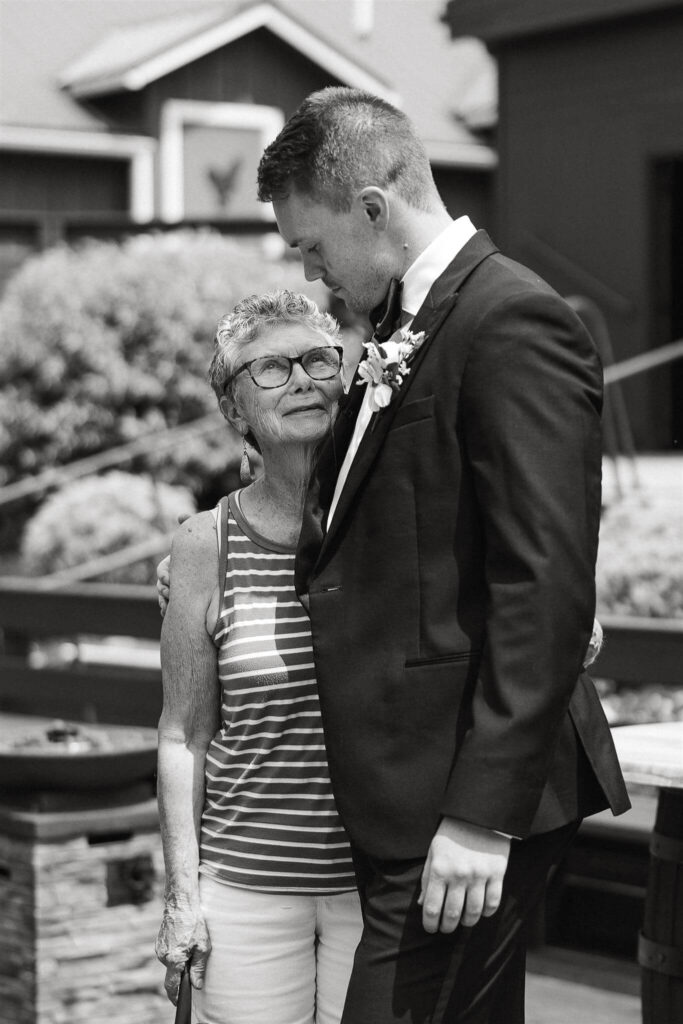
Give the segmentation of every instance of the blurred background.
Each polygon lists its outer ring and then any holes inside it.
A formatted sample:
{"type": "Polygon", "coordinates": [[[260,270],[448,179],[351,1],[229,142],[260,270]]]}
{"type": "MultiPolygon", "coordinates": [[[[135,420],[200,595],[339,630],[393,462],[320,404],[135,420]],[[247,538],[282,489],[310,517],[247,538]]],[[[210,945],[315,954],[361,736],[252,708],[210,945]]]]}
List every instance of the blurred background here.
{"type": "MultiPolygon", "coordinates": [[[[209,506],[238,483],[239,444],[220,416],[206,378],[216,320],[246,294],[282,286],[304,291],[341,319],[348,371],[352,371],[369,330],[318,283],[306,284],[296,255],[284,250],[269,205],[255,201],[255,176],[260,153],[307,94],[326,85],[358,85],[404,108],[423,136],[439,190],[452,217],[467,213],[509,255],[532,267],[570,301],[593,335],[606,368],[604,502],[598,571],[598,609],[607,641],[595,674],[611,724],[683,722],[683,63],[683,3],[664,0],[244,0],[0,0],[0,773],[0,881],[11,909],[0,934],[0,1024],[169,1019],[152,950],[162,873],[153,806],[154,738],[160,705],[159,618],[151,583],[179,516],[209,506]],[[78,914],[65,894],[72,882],[78,914]],[[50,865],[45,886],[36,867],[50,865]]],[[[596,952],[606,960],[601,988],[625,991],[620,965],[633,964],[646,884],[648,838],[654,815],[654,793],[642,790],[632,823],[588,829],[565,881],[556,887],[537,940],[542,948],[596,952]]],[[[634,1003],[611,1003],[621,1021],[636,1020],[634,1003]]],[[[554,995],[544,1010],[543,1024],[573,1020],[554,1015],[554,995]]],[[[596,994],[587,1015],[598,1024],[596,994]]]]}

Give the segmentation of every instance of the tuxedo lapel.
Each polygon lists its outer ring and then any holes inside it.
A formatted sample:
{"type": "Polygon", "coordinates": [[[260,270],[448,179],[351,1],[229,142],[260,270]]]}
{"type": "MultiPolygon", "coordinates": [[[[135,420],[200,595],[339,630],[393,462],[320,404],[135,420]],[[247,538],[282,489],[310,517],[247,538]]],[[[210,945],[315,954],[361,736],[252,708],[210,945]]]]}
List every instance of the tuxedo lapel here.
{"type": "MultiPolygon", "coordinates": [[[[367,429],[351,466],[327,533],[322,539],[320,554],[327,548],[348,511],[352,507],[356,493],[366,476],[380,449],[397,411],[405,399],[429,348],[444,321],[457,302],[458,293],[471,274],[482,261],[498,250],[484,231],[478,231],[463,248],[452,263],[433,285],[410,327],[412,333],[425,332],[425,339],[409,363],[410,372],[398,392],[386,408],[373,414],[373,419],[367,429]]],[[[356,387],[357,374],[351,387],[361,394],[360,400],[351,398],[355,406],[360,407],[365,388],[356,387]]],[[[353,423],[344,448],[345,454],[353,429],[353,423]]],[[[357,413],[356,407],[352,417],[354,424],[357,413]]],[[[333,493],[336,472],[331,486],[333,493]]]]}

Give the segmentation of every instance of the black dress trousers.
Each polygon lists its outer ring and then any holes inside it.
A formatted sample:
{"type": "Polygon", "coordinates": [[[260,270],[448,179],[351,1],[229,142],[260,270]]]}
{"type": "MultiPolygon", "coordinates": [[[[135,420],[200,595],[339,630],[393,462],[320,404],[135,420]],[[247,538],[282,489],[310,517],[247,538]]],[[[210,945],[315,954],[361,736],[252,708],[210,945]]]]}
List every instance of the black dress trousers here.
{"type": "Polygon", "coordinates": [[[573,822],[558,829],[520,841],[513,841],[499,910],[492,917],[484,918],[473,928],[460,927],[450,934],[427,934],[422,925],[422,907],[418,905],[424,860],[380,861],[353,850],[364,921],[363,934],[357,950],[341,1024],[524,1024],[524,998],[526,943],[525,926],[542,897],[549,872],[562,859],[580,824],[573,822]]]}

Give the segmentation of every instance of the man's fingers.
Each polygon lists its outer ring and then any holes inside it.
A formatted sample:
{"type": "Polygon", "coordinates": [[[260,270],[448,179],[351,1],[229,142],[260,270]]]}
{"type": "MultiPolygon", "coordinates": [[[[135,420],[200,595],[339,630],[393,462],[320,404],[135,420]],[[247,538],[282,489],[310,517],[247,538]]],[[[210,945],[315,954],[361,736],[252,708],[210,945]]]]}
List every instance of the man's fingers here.
{"type": "Polygon", "coordinates": [[[421,888],[420,895],[418,899],[418,905],[423,906],[427,887],[429,882],[431,871],[431,849],[427,856],[421,877],[421,888]]]}
{"type": "Polygon", "coordinates": [[[430,933],[436,933],[439,929],[441,914],[446,893],[446,887],[445,883],[437,878],[431,877],[426,889],[423,894],[422,913],[422,919],[425,930],[430,933]]]}
{"type": "Polygon", "coordinates": [[[170,597],[170,556],[166,556],[157,566],[157,576],[156,587],[161,616],[164,617],[170,597]]]}
{"type": "Polygon", "coordinates": [[[489,880],[487,885],[482,916],[489,917],[493,915],[498,909],[502,900],[503,878],[489,880]]]}
{"type": "Polygon", "coordinates": [[[440,931],[443,933],[450,933],[454,931],[462,920],[463,908],[465,904],[466,894],[465,888],[461,886],[453,886],[448,888],[443,904],[440,925],[440,931]]]}
{"type": "Polygon", "coordinates": [[[157,565],[156,570],[158,585],[161,584],[168,585],[170,580],[170,555],[166,555],[157,565]]]}
{"type": "Polygon", "coordinates": [[[482,882],[471,886],[467,891],[464,909],[461,918],[461,922],[464,927],[474,927],[481,918],[485,903],[485,886],[482,882]]]}
{"type": "Polygon", "coordinates": [[[502,894],[502,881],[465,885],[448,885],[431,880],[427,889],[421,896],[418,902],[423,905],[423,925],[428,932],[452,933],[460,924],[465,927],[474,927],[482,917],[492,916],[499,908],[502,894]]]}

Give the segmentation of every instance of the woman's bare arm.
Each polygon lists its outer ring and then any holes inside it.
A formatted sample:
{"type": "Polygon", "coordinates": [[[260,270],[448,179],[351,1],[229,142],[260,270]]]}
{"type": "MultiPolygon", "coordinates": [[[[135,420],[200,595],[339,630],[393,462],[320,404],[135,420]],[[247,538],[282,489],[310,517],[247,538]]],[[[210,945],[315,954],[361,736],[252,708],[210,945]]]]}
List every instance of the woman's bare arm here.
{"type": "Polygon", "coordinates": [[[218,565],[215,527],[212,513],[202,513],[187,521],[178,531],[172,545],[173,569],[173,591],[162,629],[161,644],[163,707],[159,728],[158,787],[160,822],[166,872],[164,916],[157,941],[157,955],[167,967],[166,989],[171,1001],[176,1002],[181,971],[188,958],[192,956],[191,980],[196,987],[201,986],[210,944],[199,903],[198,884],[200,818],[204,804],[206,751],[219,725],[220,700],[217,667],[217,654],[206,623],[215,611],[218,580],[218,565]]]}

